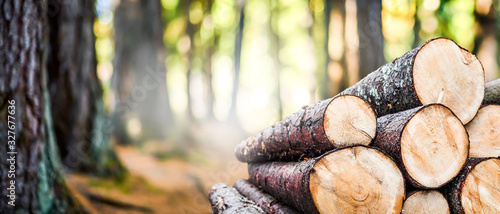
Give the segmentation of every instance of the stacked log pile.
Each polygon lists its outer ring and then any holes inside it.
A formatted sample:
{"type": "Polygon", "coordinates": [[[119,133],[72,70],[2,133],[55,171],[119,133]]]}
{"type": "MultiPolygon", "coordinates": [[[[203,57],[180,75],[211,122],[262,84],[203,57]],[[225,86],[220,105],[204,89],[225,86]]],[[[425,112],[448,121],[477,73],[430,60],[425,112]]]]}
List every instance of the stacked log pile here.
{"type": "Polygon", "coordinates": [[[240,161],[248,163],[249,179],[236,181],[233,188],[223,184],[216,184],[209,193],[213,213],[446,213],[500,213],[500,79],[485,84],[482,65],[475,56],[449,39],[437,38],[427,42],[389,63],[384,65],[335,97],[306,106],[278,123],[243,141],[235,148],[235,155],[240,161]]]}

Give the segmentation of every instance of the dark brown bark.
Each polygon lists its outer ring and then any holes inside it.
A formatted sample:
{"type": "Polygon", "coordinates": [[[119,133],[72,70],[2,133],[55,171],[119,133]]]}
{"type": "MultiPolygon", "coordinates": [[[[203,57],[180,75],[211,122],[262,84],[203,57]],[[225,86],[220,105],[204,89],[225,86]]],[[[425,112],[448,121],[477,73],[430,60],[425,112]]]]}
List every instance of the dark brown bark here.
{"type": "MultiPolygon", "coordinates": [[[[448,40],[441,38],[437,38],[428,41],[391,62],[380,67],[354,85],[345,90],[340,94],[350,94],[360,96],[368,102],[374,110],[377,116],[378,117],[414,108],[423,105],[416,92],[413,77],[413,72],[414,62],[417,55],[422,48],[435,40],[448,40]]],[[[467,53],[471,56],[466,50],[457,45],[463,52],[463,54],[467,53]]]]}
{"type": "Polygon", "coordinates": [[[47,1],[24,0],[26,1],[0,1],[0,6],[2,13],[0,13],[0,118],[0,137],[4,143],[0,148],[2,160],[0,166],[0,183],[3,199],[0,207],[1,213],[83,213],[83,209],[77,201],[71,197],[65,183],[61,168],[57,146],[53,135],[49,95],[46,87],[47,69],[46,65],[48,42],[48,37],[47,15],[53,14],[52,8],[47,8],[47,1]],[[11,186],[15,188],[15,207],[8,204],[11,185],[11,181],[16,183],[11,186]],[[16,144],[7,144],[12,140],[16,144]],[[15,159],[14,163],[7,159],[15,159]],[[18,152],[10,154],[6,152],[18,152]]]}
{"type": "Polygon", "coordinates": [[[261,208],[255,205],[255,203],[249,200],[245,197],[240,194],[237,190],[225,184],[220,183],[213,185],[210,191],[209,196],[212,212],[215,214],[220,214],[227,213],[225,214],[240,213],[248,214],[255,213],[264,213],[261,208]]]}
{"type": "Polygon", "coordinates": [[[464,210],[462,206],[461,199],[462,188],[465,181],[469,173],[473,170],[475,166],[483,161],[490,159],[491,158],[469,158],[461,171],[453,180],[446,185],[441,188],[440,190],[447,199],[449,203],[451,213],[464,213],[464,210]]]}
{"type": "Polygon", "coordinates": [[[315,164],[320,158],[316,158],[298,162],[275,162],[250,164],[248,165],[249,175],[249,181],[260,187],[265,191],[279,200],[305,213],[319,213],[316,207],[311,194],[309,186],[309,177],[315,164]]]}
{"type": "Polygon", "coordinates": [[[264,211],[264,212],[274,214],[274,213],[279,214],[298,214],[299,212],[283,204],[272,196],[264,192],[254,185],[248,181],[243,179],[238,179],[234,185],[234,188],[239,191],[242,195],[246,197],[252,201],[264,211]]]}
{"type": "Polygon", "coordinates": [[[124,125],[136,114],[140,121],[143,132],[142,139],[150,139],[163,140],[166,136],[166,129],[173,125],[173,117],[169,102],[168,91],[166,86],[165,51],[165,46],[163,42],[163,25],[161,19],[161,4],[159,0],[150,0],[142,1],[124,0],[117,6],[114,18],[115,44],[114,70],[112,80],[112,88],[115,93],[116,105],[114,115],[115,128],[114,133],[120,143],[126,144],[133,142],[124,125]]]}
{"type": "Polygon", "coordinates": [[[485,92],[483,101],[482,105],[495,104],[500,105],[500,79],[496,79],[485,84],[485,92]]]}
{"type": "Polygon", "coordinates": [[[359,41],[359,78],[363,78],[376,69],[385,63],[384,52],[384,38],[382,32],[382,22],[381,18],[382,4],[382,0],[356,0],[357,14],[357,25],[359,41]]]}
{"type": "Polygon", "coordinates": [[[111,132],[109,128],[111,121],[105,115],[102,97],[102,89],[96,71],[95,37],[93,33],[94,17],[94,1],[67,1],[62,4],[55,0],[50,0],[48,5],[57,5],[58,12],[49,17],[50,29],[50,57],[48,61],[48,87],[51,97],[51,110],[56,138],[63,163],[68,168],[75,171],[96,173],[102,175],[113,175],[119,177],[124,171],[109,143],[109,136],[111,132]]]}
{"type": "Polygon", "coordinates": [[[289,116],[272,126],[265,129],[256,135],[245,140],[236,146],[235,154],[238,159],[243,162],[261,162],[275,160],[297,160],[301,158],[317,156],[325,152],[334,148],[326,136],[323,123],[325,111],[327,107],[334,98],[330,98],[311,105],[306,106],[297,112],[289,116]]]}

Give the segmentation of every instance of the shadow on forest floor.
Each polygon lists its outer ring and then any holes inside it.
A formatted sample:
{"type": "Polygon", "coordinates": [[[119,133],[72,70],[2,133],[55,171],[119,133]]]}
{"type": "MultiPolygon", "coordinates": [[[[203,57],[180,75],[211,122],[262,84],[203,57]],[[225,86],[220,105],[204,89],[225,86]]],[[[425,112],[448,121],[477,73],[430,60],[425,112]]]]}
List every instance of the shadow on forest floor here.
{"type": "Polygon", "coordinates": [[[146,142],[141,148],[130,146],[115,146],[116,151],[122,162],[131,174],[123,183],[117,184],[110,180],[102,179],[81,175],[67,175],[67,182],[73,191],[77,194],[84,205],[91,206],[90,212],[103,213],[211,213],[208,197],[208,191],[213,184],[222,182],[231,185],[238,179],[248,177],[246,165],[236,160],[233,153],[235,145],[245,138],[246,134],[236,127],[227,124],[214,122],[196,125],[187,131],[197,146],[181,156],[164,155],[168,150],[163,142],[146,142]]]}

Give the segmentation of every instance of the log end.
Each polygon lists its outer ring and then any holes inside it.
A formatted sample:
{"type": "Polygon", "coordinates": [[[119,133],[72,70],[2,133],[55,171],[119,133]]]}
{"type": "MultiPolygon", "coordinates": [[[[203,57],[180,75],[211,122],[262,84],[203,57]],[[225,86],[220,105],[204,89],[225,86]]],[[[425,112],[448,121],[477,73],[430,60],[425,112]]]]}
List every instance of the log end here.
{"type": "Polygon", "coordinates": [[[450,108],[465,125],[473,119],[482,102],[484,95],[485,83],[485,77],[483,67],[477,58],[469,52],[458,45],[450,39],[440,38],[429,42],[422,47],[416,56],[414,64],[413,73],[414,85],[416,93],[423,105],[434,103],[440,103],[450,108]]]}
{"type": "Polygon", "coordinates": [[[470,144],[469,157],[477,158],[496,157],[500,157],[500,105],[488,105],[480,108],[475,118],[468,124],[466,126],[467,131],[469,135],[470,144]]]}
{"type": "Polygon", "coordinates": [[[334,152],[322,157],[314,166],[311,174],[309,178],[310,190],[312,197],[317,208],[320,213],[400,213],[405,194],[404,181],[402,174],[393,161],[378,150],[369,148],[362,146],[355,146],[342,149],[334,152]]]}
{"type": "Polygon", "coordinates": [[[460,199],[465,213],[500,213],[500,158],[492,158],[483,161],[476,165],[467,176],[463,185],[460,199]]]}
{"type": "Polygon", "coordinates": [[[404,203],[403,207],[402,214],[411,214],[415,213],[428,214],[449,214],[450,212],[449,206],[447,201],[443,195],[439,191],[433,190],[428,190],[426,191],[418,191],[412,194],[408,197],[404,203]]]}
{"type": "Polygon", "coordinates": [[[326,135],[329,140],[336,148],[354,145],[369,145],[376,134],[376,116],[370,105],[362,99],[356,96],[348,95],[343,95],[333,99],[326,109],[324,119],[324,127],[326,135]]]}
{"type": "Polygon", "coordinates": [[[401,154],[402,160],[408,175],[420,185],[427,188],[438,188],[453,179],[460,171],[467,159],[469,148],[469,142],[467,132],[459,119],[445,106],[438,104],[432,104],[423,107],[409,121],[404,128],[401,137],[401,154]]]}

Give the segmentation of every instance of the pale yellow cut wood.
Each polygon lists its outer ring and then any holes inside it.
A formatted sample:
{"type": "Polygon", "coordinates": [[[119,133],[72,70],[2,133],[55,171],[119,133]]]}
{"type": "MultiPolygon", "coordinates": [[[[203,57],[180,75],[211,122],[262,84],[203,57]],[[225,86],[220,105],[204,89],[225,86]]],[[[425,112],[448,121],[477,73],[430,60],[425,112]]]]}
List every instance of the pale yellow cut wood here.
{"type": "Polygon", "coordinates": [[[466,126],[467,131],[469,135],[470,145],[469,157],[500,157],[500,105],[488,105],[479,109],[479,110],[475,118],[468,124],[466,126]]]}
{"type": "Polygon", "coordinates": [[[413,75],[414,84],[417,96],[419,97],[423,105],[439,102],[450,108],[465,125],[472,120],[480,106],[484,95],[484,71],[481,64],[474,55],[462,49],[450,40],[441,38],[428,43],[419,51],[414,62],[413,75]]]}
{"type": "Polygon", "coordinates": [[[438,104],[425,107],[413,116],[404,129],[401,138],[401,151],[403,163],[408,173],[414,180],[427,187],[432,188],[436,188],[449,181],[458,174],[467,159],[469,147],[468,137],[465,129],[460,120],[447,108],[438,104]]]}
{"type": "Polygon", "coordinates": [[[314,167],[314,172],[310,176],[310,189],[314,202],[320,213],[394,213],[400,213],[405,193],[404,184],[404,180],[400,171],[392,160],[377,150],[361,146],[357,146],[337,151],[326,156],[317,162],[314,167]]]}
{"type": "Polygon", "coordinates": [[[461,202],[465,213],[475,214],[488,213],[500,213],[500,159],[495,158],[483,161],[476,165],[468,175],[463,185],[461,196],[461,202]]]}
{"type": "Polygon", "coordinates": [[[447,201],[441,193],[435,190],[427,190],[423,191],[418,191],[410,195],[405,201],[403,205],[402,214],[449,214],[450,212],[449,206],[447,201]]]}
{"type": "Polygon", "coordinates": [[[331,143],[335,145],[335,147],[342,147],[350,145],[368,145],[376,135],[376,117],[374,112],[370,105],[359,97],[348,95],[344,95],[336,98],[329,104],[325,112],[324,125],[325,132],[331,143]]]}

